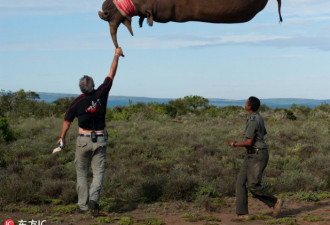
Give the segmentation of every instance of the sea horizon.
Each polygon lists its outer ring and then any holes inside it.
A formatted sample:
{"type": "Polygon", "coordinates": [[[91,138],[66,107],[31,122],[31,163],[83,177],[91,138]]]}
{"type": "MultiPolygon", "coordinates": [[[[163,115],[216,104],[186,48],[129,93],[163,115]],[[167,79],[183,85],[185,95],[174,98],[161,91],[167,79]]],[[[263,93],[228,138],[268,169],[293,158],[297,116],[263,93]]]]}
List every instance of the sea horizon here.
{"type": "MultiPolygon", "coordinates": [[[[322,104],[330,104],[330,99],[320,99],[298,98],[289,98],[261,98],[261,104],[264,104],[271,108],[289,108],[294,104],[298,106],[306,106],[312,108],[322,104]]],[[[124,106],[128,106],[130,104],[135,104],[139,102],[147,103],[156,102],[162,104],[166,104],[170,101],[178,98],[166,98],[152,97],[130,96],[118,96],[110,94],[108,100],[108,107],[124,106]]],[[[237,99],[215,98],[207,98],[209,101],[209,105],[214,105],[218,107],[223,107],[231,105],[240,106],[244,106],[246,99],[237,99]]],[[[35,92],[39,94],[40,101],[44,101],[47,103],[51,103],[56,100],[60,98],[71,97],[76,97],[80,94],[57,93],[39,92],[35,92]]],[[[179,97],[180,98],[184,97],[179,97]]]]}

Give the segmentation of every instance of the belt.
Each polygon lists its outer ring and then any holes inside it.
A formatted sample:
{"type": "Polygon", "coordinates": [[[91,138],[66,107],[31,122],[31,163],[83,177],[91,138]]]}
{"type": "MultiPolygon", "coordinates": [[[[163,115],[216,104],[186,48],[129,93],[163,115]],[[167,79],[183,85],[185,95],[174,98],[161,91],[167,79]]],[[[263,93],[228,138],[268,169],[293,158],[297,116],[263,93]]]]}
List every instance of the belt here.
{"type": "Polygon", "coordinates": [[[247,153],[250,154],[254,154],[258,152],[259,151],[266,149],[267,148],[253,148],[251,149],[247,149],[247,153]]]}
{"type": "MultiPolygon", "coordinates": [[[[78,133],[78,136],[83,137],[91,137],[91,134],[80,133],[79,135],[78,133]]],[[[96,136],[104,136],[104,133],[96,133],[96,136]]]]}

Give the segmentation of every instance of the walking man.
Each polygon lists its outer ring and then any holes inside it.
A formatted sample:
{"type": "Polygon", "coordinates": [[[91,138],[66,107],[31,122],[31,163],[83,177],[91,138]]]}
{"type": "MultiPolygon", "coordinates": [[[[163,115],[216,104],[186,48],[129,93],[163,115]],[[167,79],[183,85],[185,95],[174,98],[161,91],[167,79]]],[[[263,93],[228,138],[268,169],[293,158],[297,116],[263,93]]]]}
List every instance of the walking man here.
{"type": "Polygon", "coordinates": [[[245,102],[245,110],[250,114],[244,132],[244,141],[239,142],[228,140],[228,145],[234,147],[246,147],[246,154],[244,158],[244,161],[238,175],[236,183],[236,205],[237,221],[250,219],[248,208],[248,196],[247,189],[258,199],[270,207],[273,207],[273,216],[277,217],[281,211],[282,200],[275,197],[268,192],[261,184],[263,172],[267,165],[269,157],[267,146],[264,141],[264,137],[267,133],[263,119],[257,111],[260,106],[260,100],[257,98],[252,96],[245,102]]]}
{"type": "Polygon", "coordinates": [[[81,213],[85,213],[89,210],[91,210],[93,214],[99,212],[99,199],[105,170],[106,158],[107,133],[105,131],[105,119],[108,95],[115,77],[119,59],[119,57],[124,55],[121,48],[116,48],[115,53],[108,76],[107,76],[102,84],[95,90],[93,78],[85,75],[80,79],[79,86],[82,93],[72,103],[66,112],[60,137],[58,144],[63,142],[65,146],[65,138],[68,130],[75,117],[77,117],[79,127],[77,140],[76,144],[75,161],[77,176],[77,188],[79,212],[81,213]],[[88,186],[88,173],[90,163],[93,171],[93,179],[89,188],[88,186]]]}

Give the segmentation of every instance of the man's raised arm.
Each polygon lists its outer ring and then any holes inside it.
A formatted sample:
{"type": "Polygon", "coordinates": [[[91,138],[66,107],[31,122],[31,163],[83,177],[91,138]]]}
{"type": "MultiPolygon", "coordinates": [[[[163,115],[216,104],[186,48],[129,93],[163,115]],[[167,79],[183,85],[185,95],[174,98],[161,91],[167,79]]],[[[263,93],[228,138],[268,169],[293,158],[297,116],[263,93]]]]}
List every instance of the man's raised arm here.
{"type": "Polygon", "coordinates": [[[123,56],[123,52],[121,48],[119,47],[117,48],[116,48],[114,57],[110,68],[110,73],[109,71],[108,77],[109,77],[113,80],[116,74],[116,72],[118,65],[119,57],[122,56],[123,56]]]}

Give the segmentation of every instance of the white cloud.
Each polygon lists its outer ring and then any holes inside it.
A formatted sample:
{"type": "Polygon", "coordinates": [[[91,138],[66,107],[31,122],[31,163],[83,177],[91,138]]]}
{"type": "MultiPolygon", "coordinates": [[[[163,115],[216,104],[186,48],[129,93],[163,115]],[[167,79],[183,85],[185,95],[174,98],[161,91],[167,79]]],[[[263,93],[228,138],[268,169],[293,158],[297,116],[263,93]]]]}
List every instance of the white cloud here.
{"type": "Polygon", "coordinates": [[[274,55],[268,56],[268,58],[272,58],[274,59],[279,58],[277,59],[290,58],[299,58],[303,57],[303,55],[297,54],[286,54],[284,55],[274,55]]]}
{"type": "Polygon", "coordinates": [[[330,1],[328,0],[292,0],[288,1],[282,1],[282,11],[286,14],[292,16],[317,16],[317,17],[321,15],[329,15],[330,13],[329,8],[330,10],[330,1]]]}
{"type": "MultiPolygon", "coordinates": [[[[282,11],[284,19],[284,23],[280,26],[276,23],[259,22],[251,24],[250,28],[260,34],[245,34],[248,32],[230,32],[238,35],[231,35],[225,34],[209,36],[195,35],[187,35],[180,33],[167,35],[157,35],[156,29],[153,36],[143,37],[136,36],[132,37],[126,34],[122,37],[118,37],[119,42],[125,46],[134,49],[184,48],[187,47],[205,47],[221,45],[246,45],[280,47],[305,47],[329,51],[330,47],[329,38],[330,34],[324,26],[320,27],[315,26],[330,21],[330,0],[289,0],[290,1],[282,0],[282,11]],[[300,31],[295,31],[298,25],[300,31]],[[272,35],[275,31],[279,35],[272,35]],[[323,34],[318,37],[313,35],[323,34]],[[276,31],[269,30],[275,28],[276,31]],[[303,30],[300,26],[304,26],[303,30]]],[[[100,10],[104,0],[28,0],[2,0],[0,3],[0,17],[7,16],[30,15],[49,15],[93,12],[100,10]]],[[[24,40],[19,42],[10,40],[0,43],[0,51],[21,50],[51,50],[74,49],[104,49],[104,46],[113,47],[110,39],[107,35],[107,40],[98,41],[97,37],[88,37],[89,34],[79,34],[79,38],[70,36],[66,37],[57,37],[53,39],[36,40],[32,40],[28,43],[24,40]]],[[[277,12],[277,0],[269,0],[266,10],[272,13],[277,12]]],[[[248,31],[248,26],[243,28],[248,31]]],[[[104,29],[108,29],[106,25],[104,29]]]]}
{"type": "MultiPolygon", "coordinates": [[[[3,16],[35,15],[58,14],[91,12],[96,10],[100,10],[104,0],[2,0],[0,3],[0,15],[3,16]]],[[[311,16],[330,15],[330,1],[328,0],[282,0],[282,11],[283,15],[290,16],[311,16]]],[[[267,4],[266,11],[274,13],[274,9],[278,10],[277,9],[277,0],[269,0],[267,4]]]]}
{"type": "Polygon", "coordinates": [[[294,47],[316,49],[326,51],[330,51],[330,46],[329,37],[325,36],[321,37],[315,36],[297,36],[265,35],[250,34],[238,35],[204,36],[204,37],[189,35],[178,35],[156,36],[141,38],[136,37],[121,39],[125,46],[134,49],[156,49],[197,47],[206,47],[226,45],[226,46],[241,45],[259,47],[270,47],[283,48],[294,47]]]}
{"type": "Polygon", "coordinates": [[[9,1],[0,1],[0,14],[3,18],[3,16],[8,16],[45,15],[65,14],[72,13],[79,13],[92,12],[96,10],[100,10],[103,2],[103,0],[68,0],[27,0],[29,1],[23,0],[11,0],[9,1]]]}
{"type": "MultiPolygon", "coordinates": [[[[266,47],[287,48],[292,47],[316,49],[324,51],[330,51],[330,46],[329,37],[318,37],[291,36],[269,35],[259,35],[255,34],[235,35],[207,36],[201,37],[201,36],[174,34],[172,35],[167,35],[143,37],[127,37],[120,39],[120,44],[126,48],[135,49],[166,49],[170,48],[174,49],[179,48],[199,48],[217,46],[235,46],[239,45],[241,46],[266,47]]],[[[96,50],[111,49],[113,46],[111,40],[100,37],[100,34],[92,33],[94,34],[80,34],[79,37],[75,36],[66,37],[65,39],[61,38],[48,39],[43,41],[38,40],[34,40],[27,42],[12,42],[0,43],[0,52],[17,51],[28,51],[30,50],[37,51],[56,50],[54,51],[73,50],[96,50]]],[[[286,56],[287,57],[297,57],[296,55],[286,56]]]]}

